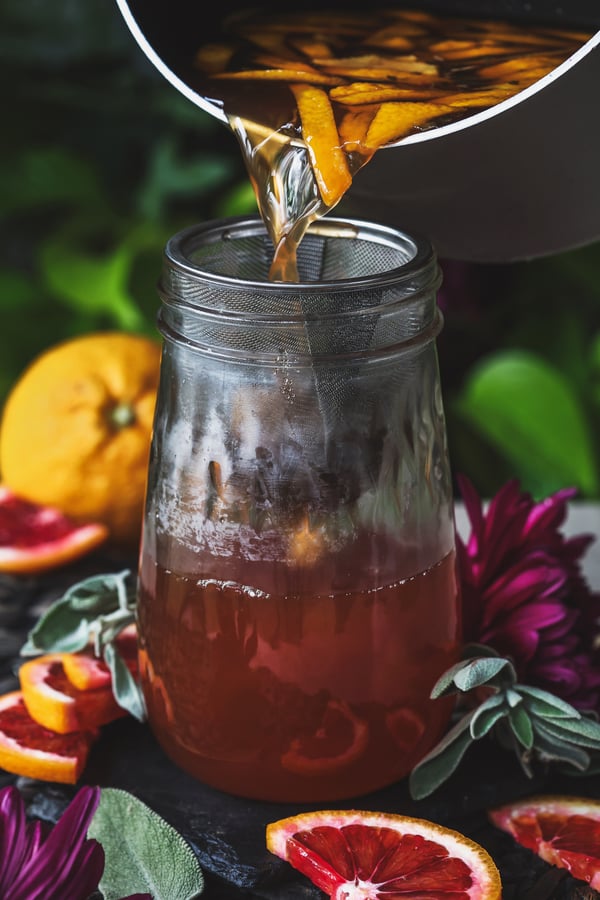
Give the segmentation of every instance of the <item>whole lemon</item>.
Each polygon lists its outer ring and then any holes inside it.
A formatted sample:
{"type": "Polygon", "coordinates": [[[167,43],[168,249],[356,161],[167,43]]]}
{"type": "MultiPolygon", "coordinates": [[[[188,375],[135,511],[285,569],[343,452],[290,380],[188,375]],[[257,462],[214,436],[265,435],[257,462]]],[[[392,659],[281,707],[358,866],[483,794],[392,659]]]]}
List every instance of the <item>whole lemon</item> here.
{"type": "Polygon", "coordinates": [[[144,336],[118,332],[99,332],[70,339],[50,348],[35,359],[20,377],[7,398],[0,428],[0,473],[3,482],[17,494],[36,503],[55,507],[77,521],[93,521],[106,524],[115,543],[135,544],[140,536],[153,417],[158,384],[161,348],[160,343],[144,336]]]}

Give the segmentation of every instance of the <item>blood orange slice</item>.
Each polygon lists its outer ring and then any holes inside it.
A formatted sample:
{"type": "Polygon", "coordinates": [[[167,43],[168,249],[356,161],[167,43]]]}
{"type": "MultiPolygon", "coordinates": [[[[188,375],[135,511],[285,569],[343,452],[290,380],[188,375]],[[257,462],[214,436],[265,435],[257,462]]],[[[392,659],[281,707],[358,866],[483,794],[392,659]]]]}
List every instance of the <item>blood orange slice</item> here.
{"type": "Polygon", "coordinates": [[[54,508],[37,505],[17,496],[5,486],[0,486],[0,572],[12,574],[34,574],[55,568],[77,559],[103,543],[108,538],[108,530],[104,525],[97,523],[78,525],[54,508]]]}
{"type": "Polygon", "coordinates": [[[67,734],[83,730],[96,729],[128,713],[117,704],[110,686],[93,690],[81,691],[72,685],[65,674],[62,662],[62,654],[49,654],[30,660],[22,665],[19,672],[19,679],[25,705],[32,718],[42,726],[60,734],[67,734]]]}
{"type": "Polygon", "coordinates": [[[73,784],[77,782],[86,764],[90,749],[97,736],[95,732],[81,732],[70,735],[59,735],[42,727],[31,718],[26,709],[21,691],[15,691],[0,697],[0,767],[13,774],[47,781],[73,784]]]}
{"type": "Polygon", "coordinates": [[[500,900],[501,882],[497,868],[488,853],[479,845],[457,832],[428,821],[399,815],[360,811],[318,811],[283,819],[267,826],[267,847],[274,854],[286,860],[334,900],[399,900],[428,897],[432,900],[500,900]]]}
{"type": "MultiPolygon", "coordinates": [[[[62,663],[65,674],[71,684],[79,690],[84,691],[110,687],[112,682],[111,672],[103,660],[95,655],[91,647],[85,650],[75,653],[62,654],[62,663]]],[[[137,630],[134,624],[124,629],[115,639],[116,646],[133,677],[137,679],[138,671],[137,630]]]]}
{"type": "Polygon", "coordinates": [[[489,817],[497,827],[512,834],[516,841],[534,852],[545,861],[557,867],[567,869],[573,877],[588,882],[593,889],[600,890],[600,801],[566,796],[534,796],[490,811],[489,817]]]}
{"type": "Polygon", "coordinates": [[[321,724],[314,734],[294,739],[281,758],[281,765],[289,771],[303,775],[324,775],[333,773],[353,762],[363,755],[369,740],[369,727],[367,723],[355,715],[347,704],[341,701],[329,700],[321,724]]]}

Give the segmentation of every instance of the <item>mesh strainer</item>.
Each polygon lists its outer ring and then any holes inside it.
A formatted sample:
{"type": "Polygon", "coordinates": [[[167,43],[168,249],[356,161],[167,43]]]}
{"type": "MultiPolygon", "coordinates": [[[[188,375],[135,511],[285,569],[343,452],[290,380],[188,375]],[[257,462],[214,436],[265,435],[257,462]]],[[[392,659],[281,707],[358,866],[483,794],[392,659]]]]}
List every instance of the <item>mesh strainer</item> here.
{"type": "Polygon", "coordinates": [[[326,432],[338,422],[348,400],[349,385],[359,369],[374,358],[394,354],[436,331],[439,317],[434,300],[440,273],[429,243],[386,227],[358,221],[328,218],[312,225],[300,245],[298,255],[299,284],[268,282],[273,247],[262,221],[257,216],[197,225],[176,235],[167,244],[160,290],[163,301],[160,326],[167,332],[212,354],[240,360],[260,360],[261,364],[312,369],[316,394],[326,432]]]}

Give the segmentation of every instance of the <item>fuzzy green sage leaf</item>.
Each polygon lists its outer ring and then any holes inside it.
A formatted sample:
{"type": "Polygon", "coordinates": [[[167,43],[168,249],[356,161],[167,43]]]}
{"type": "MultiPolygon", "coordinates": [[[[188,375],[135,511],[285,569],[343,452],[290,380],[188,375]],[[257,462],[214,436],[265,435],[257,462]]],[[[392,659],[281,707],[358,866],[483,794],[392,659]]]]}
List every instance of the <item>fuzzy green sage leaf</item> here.
{"type": "Polygon", "coordinates": [[[475,711],[466,714],[456,723],[433,749],[411,772],[409,778],[409,790],[412,797],[417,800],[422,799],[433,792],[450,777],[457,768],[473,739],[470,733],[470,727],[475,711]]]}
{"type": "Polygon", "coordinates": [[[573,707],[565,701],[541,689],[533,687],[529,685],[519,685],[519,691],[527,706],[536,715],[546,718],[573,718],[573,707]]]}
{"type": "MultiPolygon", "coordinates": [[[[414,799],[422,799],[439,787],[457,768],[472,742],[491,735],[503,747],[514,751],[524,772],[532,778],[534,763],[555,764],[571,774],[596,770],[600,759],[600,723],[551,694],[538,688],[516,683],[515,669],[508,659],[486,655],[458,663],[441,676],[431,692],[432,697],[456,693],[468,694],[476,688],[486,687],[487,697],[477,706],[469,709],[409,775],[409,790],[414,799]]],[[[459,700],[457,711],[462,707],[459,700]]]]}
{"type": "Polygon", "coordinates": [[[513,733],[521,745],[528,750],[532,748],[534,743],[534,735],[532,721],[523,706],[512,705],[508,717],[509,723],[513,733]]]}
{"type": "Polygon", "coordinates": [[[178,832],[145,804],[128,792],[111,788],[103,788],[100,802],[87,834],[102,844],[105,854],[105,869],[99,886],[105,900],[118,900],[125,896],[138,893],[150,893],[154,900],[193,900],[201,895],[204,887],[204,878],[196,857],[190,846],[178,832]]]}
{"type": "Polygon", "coordinates": [[[103,658],[111,673],[112,687],[114,695],[120,706],[134,716],[140,722],[145,721],[147,715],[142,692],[138,683],[133,677],[115,644],[111,642],[104,647],[103,658]]]}
{"type": "Polygon", "coordinates": [[[535,734],[535,744],[539,757],[543,760],[560,762],[570,768],[572,767],[582,773],[588,769],[591,761],[590,755],[584,750],[568,741],[560,739],[548,732],[542,723],[536,723],[534,728],[535,734]]]}
{"type": "Polygon", "coordinates": [[[65,594],[74,610],[84,612],[95,617],[109,613],[126,602],[128,597],[134,600],[133,592],[128,591],[127,580],[130,574],[128,569],[118,573],[93,576],[72,586],[65,594]]]}
{"type": "Polygon", "coordinates": [[[41,653],[60,652],[76,652],[83,649],[87,644],[90,638],[90,631],[92,619],[73,609],[69,598],[65,597],[54,603],[36,624],[29,634],[27,642],[21,649],[21,656],[35,656],[41,653]]]}
{"type": "Polygon", "coordinates": [[[578,745],[592,749],[600,750],[600,726],[596,721],[579,716],[578,718],[563,720],[552,720],[544,719],[544,729],[551,735],[558,739],[569,740],[576,739],[578,745]]]}
{"type": "Polygon", "coordinates": [[[492,696],[482,703],[473,714],[472,720],[470,726],[470,734],[474,741],[485,736],[495,725],[498,721],[506,715],[506,705],[502,694],[498,694],[492,696]]]}
{"type": "Polygon", "coordinates": [[[494,658],[485,658],[477,658],[466,662],[460,670],[454,675],[454,682],[457,689],[463,692],[467,692],[481,686],[488,684],[501,675],[506,677],[508,669],[509,678],[515,672],[509,660],[500,657],[494,658]]]}
{"type": "Polygon", "coordinates": [[[96,657],[104,659],[111,673],[111,683],[113,692],[118,704],[140,721],[144,721],[146,717],[145,705],[140,688],[121,657],[117,648],[116,639],[120,632],[135,621],[136,591],[129,582],[130,572],[125,570],[120,572],[93,576],[70,587],[63,596],[53,603],[41,617],[29,634],[27,641],[20,651],[22,656],[34,656],[46,653],[77,653],[92,644],[96,657]]]}
{"type": "Polygon", "coordinates": [[[129,569],[118,573],[91,577],[70,587],[61,598],[54,602],[40,618],[29,634],[27,642],[21,650],[21,655],[28,656],[54,652],[76,652],[83,649],[91,639],[111,627],[113,618],[118,617],[120,630],[134,620],[135,594],[127,586],[127,580],[130,574],[129,569]]]}

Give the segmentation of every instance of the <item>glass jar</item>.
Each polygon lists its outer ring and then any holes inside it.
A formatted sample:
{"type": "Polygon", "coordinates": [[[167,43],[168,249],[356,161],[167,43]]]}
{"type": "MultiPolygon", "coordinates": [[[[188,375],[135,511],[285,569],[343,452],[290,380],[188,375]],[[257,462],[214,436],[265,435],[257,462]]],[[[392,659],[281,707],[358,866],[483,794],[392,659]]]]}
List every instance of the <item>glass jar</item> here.
{"type": "Polygon", "coordinates": [[[159,323],[164,339],[140,562],[139,627],[141,675],[151,727],[170,758],[201,781],[236,795],[275,801],[321,802],[361,795],[399,780],[426,754],[447,726],[453,701],[428,699],[436,678],[458,659],[460,642],[451,483],[435,339],[442,324],[435,298],[441,275],[430,244],[384,226],[327,217],[312,226],[299,247],[300,284],[268,282],[272,247],[261,220],[252,217],[202,224],[175,235],[167,244],[160,287],[162,302],[159,323]]]}

